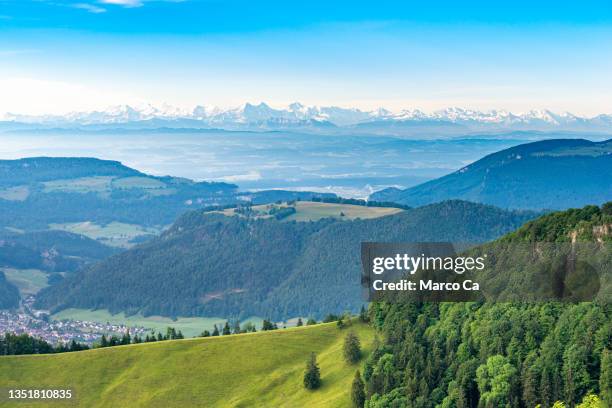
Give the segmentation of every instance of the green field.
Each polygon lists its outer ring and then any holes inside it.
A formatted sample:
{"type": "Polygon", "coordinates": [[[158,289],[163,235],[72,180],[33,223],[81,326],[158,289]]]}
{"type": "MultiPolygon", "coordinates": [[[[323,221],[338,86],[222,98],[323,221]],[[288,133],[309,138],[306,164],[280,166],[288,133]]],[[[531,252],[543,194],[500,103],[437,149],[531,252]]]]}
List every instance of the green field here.
{"type": "MultiPolygon", "coordinates": [[[[315,221],[324,218],[334,218],[346,220],[378,218],[384,216],[395,214],[402,211],[401,209],[388,207],[373,207],[345,204],[300,201],[293,204],[272,204],[252,206],[253,210],[262,214],[260,218],[268,218],[272,216],[264,215],[274,207],[281,208],[290,206],[296,208],[296,213],[283,219],[283,221],[315,221]]],[[[222,211],[225,215],[231,216],[237,214],[233,208],[222,211]]]]}
{"type": "Polygon", "coordinates": [[[44,192],[61,192],[84,193],[95,192],[103,195],[109,193],[113,176],[93,176],[91,177],[84,177],[80,178],[55,180],[43,182],[44,188],[44,192]]]}
{"type": "MultiPolygon", "coordinates": [[[[186,337],[193,337],[199,335],[204,330],[212,330],[214,325],[219,326],[225,324],[225,319],[219,318],[187,317],[180,317],[175,320],[167,317],[154,316],[144,317],[141,315],[125,316],[122,312],[114,315],[105,310],[67,309],[51,316],[56,320],[63,320],[67,319],[74,320],[89,321],[103,323],[120,324],[135,327],[143,327],[160,332],[165,332],[166,328],[170,326],[182,331],[186,337]]],[[[259,327],[262,320],[258,318],[251,318],[243,322],[251,321],[259,327]]]]}
{"type": "Polygon", "coordinates": [[[40,290],[48,285],[47,277],[48,275],[42,271],[35,269],[23,269],[3,268],[1,269],[5,274],[6,278],[18,288],[22,298],[28,295],[35,294],[40,290]]]}
{"type": "Polygon", "coordinates": [[[101,225],[88,221],[83,222],[58,224],[50,224],[48,229],[66,231],[87,236],[88,237],[99,241],[110,246],[125,248],[132,246],[130,241],[136,237],[144,235],[155,235],[159,233],[161,229],[151,228],[146,228],[139,225],[114,222],[105,225],[101,225]]]}
{"type": "MultiPolygon", "coordinates": [[[[43,182],[44,192],[60,192],[79,193],[83,194],[92,192],[96,193],[102,197],[108,197],[113,189],[138,189],[146,191],[150,195],[154,196],[161,195],[171,195],[176,193],[176,189],[170,188],[162,181],[149,177],[141,177],[137,176],[129,177],[117,178],[113,176],[93,176],[70,179],[62,179],[43,182]]],[[[27,198],[28,191],[26,186],[25,193],[21,189],[16,193],[7,188],[5,195],[10,193],[10,197],[18,197],[12,199],[19,199],[25,194],[25,198],[21,198],[21,200],[27,198]]],[[[2,196],[2,191],[0,191],[0,199],[2,196]]]]}
{"type": "MultiPolygon", "coordinates": [[[[179,340],[117,347],[54,355],[18,356],[0,357],[0,384],[4,387],[33,388],[71,388],[75,390],[77,404],[56,403],[46,405],[55,407],[74,406],[91,408],[100,407],[287,407],[350,407],[350,388],[354,372],[360,365],[347,365],[342,358],[342,342],[348,330],[354,330],[360,338],[366,355],[372,343],[374,333],[367,325],[355,323],[351,328],[339,330],[334,323],[273,331],[211,338],[179,340]],[[304,366],[309,352],[316,352],[321,370],[322,384],[320,390],[306,391],[302,384],[304,366]]],[[[20,403],[0,403],[2,407],[39,407],[44,405],[20,403]]]]}

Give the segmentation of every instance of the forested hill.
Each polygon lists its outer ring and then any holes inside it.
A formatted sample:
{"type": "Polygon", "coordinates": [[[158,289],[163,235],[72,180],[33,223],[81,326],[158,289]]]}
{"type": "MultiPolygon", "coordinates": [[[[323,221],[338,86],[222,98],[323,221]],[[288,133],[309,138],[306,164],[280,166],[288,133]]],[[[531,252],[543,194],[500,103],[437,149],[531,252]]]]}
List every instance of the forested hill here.
{"type": "Polygon", "coordinates": [[[370,198],[377,201],[391,201],[413,206],[451,199],[461,199],[495,205],[504,208],[545,209],[564,209],[583,206],[589,204],[601,204],[612,199],[612,140],[600,142],[593,142],[581,139],[559,139],[542,141],[520,145],[491,154],[455,172],[445,176],[405,190],[389,189],[374,193],[370,198]]]}
{"type": "Polygon", "coordinates": [[[360,280],[361,272],[360,245],[362,241],[400,242],[437,241],[483,242],[494,239],[517,228],[536,214],[529,212],[512,212],[485,205],[456,201],[448,201],[374,219],[345,221],[326,218],[313,222],[285,222],[270,218],[229,217],[218,213],[190,212],[181,217],[172,227],[159,237],[125,252],[111,257],[71,278],[40,293],[37,306],[55,311],[67,307],[108,309],[112,312],[155,314],[170,316],[204,316],[243,317],[255,315],[279,319],[311,315],[319,317],[330,312],[356,311],[362,304],[360,280]]]}
{"type": "Polygon", "coordinates": [[[27,231],[46,229],[52,225],[56,228],[68,227],[76,223],[90,223],[100,227],[115,222],[138,227],[154,227],[158,229],[171,224],[183,212],[213,205],[235,204],[250,200],[256,203],[327,196],[332,198],[336,195],[301,192],[277,191],[266,191],[251,193],[239,192],[237,185],[219,182],[198,182],[180,177],[148,175],[117,162],[92,158],[65,158],[38,157],[15,160],[0,160],[0,227],[9,227],[27,231]]]}
{"type": "MultiPolygon", "coordinates": [[[[556,401],[565,401],[570,408],[590,394],[596,395],[590,399],[603,399],[602,404],[589,406],[612,406],[612,312],[608,301],[576,303],[546,302],[524,303],[372,303],[370,310],[371,322],[387,339],[369,358],[364,372],[370,408],[379,408],[395,406],[432,408],[437,407],[534,407],[551,408],[556,401]]],[[[612,202],[601,207],[589,206],[582,209],[548,214],[503,237],[501,241],[524,242],[595,242],[599,248],[606,249],[609,263],[609,247],[612,234],[612,202]]],[[[525,264],[528,259],[514,259],[525,264]]]]}
{"type": "Polygon", "coordinates": [[[18,307],[20,298],[19,292],[16,286],[7,280],[5,275],[3,271],[0,271],[0,309],[9,309],[18,307]]]}

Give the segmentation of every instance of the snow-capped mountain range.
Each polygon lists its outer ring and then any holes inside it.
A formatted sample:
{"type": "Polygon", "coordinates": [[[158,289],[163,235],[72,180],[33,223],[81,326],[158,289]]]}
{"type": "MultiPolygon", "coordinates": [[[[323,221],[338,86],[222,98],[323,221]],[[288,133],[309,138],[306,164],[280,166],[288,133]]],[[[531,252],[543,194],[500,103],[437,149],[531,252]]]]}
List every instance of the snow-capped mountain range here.
{"type": "Polygon", "coordinates": [[[264,103],[256,104],[247,103],[237,108],[225,109],[200,105],[188,110],[166,105],[157,107],[152,105],[137,106],[121,105],[99,111],[75,112],[64,115],[48,115],[36,116],[7,113],[0,117],[1,121],[60,127],[100,125],[120,125],[124,124],[153,126],[184,127],[256,130],[296,128],[308,128],[312,130],[330,129],[330,128],[358,130],[366,132],[397,132],[402,129],[451,127],[455,129],[472,130],[496,129],[501,130],[582,130],[612,132],[612,114],[603,114],[593,117],[582,117],[569,113],[556,113],[546,110],[533,110],[525,113],[517,114],[503,110],[479,111],[460,108],[450,108],[429,113],[418,110],[403,110],[395,112],[382,108],[370,112],[354,108],[306,106],[299,103],[294,103],[282,109],[275,109],[264,103]]]}

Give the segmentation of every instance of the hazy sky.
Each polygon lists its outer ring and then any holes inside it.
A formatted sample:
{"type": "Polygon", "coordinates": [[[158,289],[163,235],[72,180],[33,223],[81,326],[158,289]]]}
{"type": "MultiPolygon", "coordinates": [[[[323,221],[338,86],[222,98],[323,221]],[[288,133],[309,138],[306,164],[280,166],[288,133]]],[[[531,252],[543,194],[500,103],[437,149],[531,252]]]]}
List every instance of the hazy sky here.
{"type": "Polygon", "coordinates": [[[48,1],[0,0],[0,112],[31,113],[59,113],[75,110],[89,110],[122,103],[167,103],[184,107],[199,104],[227,107],[260,100],[279,107],[298,100],[305,104],[352,106],[369,109],[381,106],[396,110],[417,108],[429,111],[451,106],[481,109],[506,109],[518,112],[545,108],[582,114],[612,113],[612,1],[561,2],[557,1],[495,1],[477,2],[439,1],[399,2],[317,1],[248,1],[58,0],[48,1]]]}

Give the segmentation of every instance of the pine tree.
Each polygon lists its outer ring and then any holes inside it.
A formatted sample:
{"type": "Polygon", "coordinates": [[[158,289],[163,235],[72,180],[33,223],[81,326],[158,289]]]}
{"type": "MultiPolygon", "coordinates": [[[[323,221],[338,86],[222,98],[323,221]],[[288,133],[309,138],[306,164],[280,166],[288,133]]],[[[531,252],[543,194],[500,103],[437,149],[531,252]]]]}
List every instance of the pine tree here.
{"type": "Polygon", "coordinates": [[[208,330],[204,330],[200,335],[200,337],[210,337],[211,335],[211,334],[208,330]]]}
{"type": "Polygon", "coordinates": [[[240,325],[240,321],[238,320],[237,319],[234,323],[233,332],[234,334],[238,334],[242,333],[242,331],[240,325]]]}
{"type": "Polygon", "coordinates": [[[360,312],[359,317],[362,322],[368,322],[369,320],[367,312],[367,309],[362,304],[360,312]]]}
{"type": "Polygon", "coordinates": [[[229,335],[231,334],[231,330],[228,322],[226,321],[224,326],[223,329],[222,334],[225,335],[229,335]]]}
{"type": "Polygon", "coordinates": [[[121,339],[121,345],[127,345],[131,343],[131,338],[128,330],[126,333],[124,333],[121,339]]]}
{"type": "Polygon", "coordinates": [[[603,400],[608,406],[612,406],[612,353],[608,349],[604,349],[602,353],[600,373],[600,393],[603,400]]]}
{"type": "Polygon", "coordinates": [[[320,375],[320,369],[316,361],[316,357],[315,353],[311,353],[309,360],[307,361],[306,368],[304,375],[304,386],[308,389],[313,390],[319,387],[321,382],[320,375]]]}
{"type": "Polygon", "coordinates": [[[306,325],[308,326],[317,324],[317,321],[313,318],[309,318],[307,321],[306,325]]]}
{"type": "Polygon", "coordinates": [[[355,377],[352,384],[351,395],[351,400],[354,408],[363,408],[366,399],[365,390],[365,385],[361,377],[359,370],[356,370],[355,377]]]}
{"type": "Polygon", "coordinates": [[[268,320],[264,320],[262,324],[262,329],[263,331],[274,330],[278,328],[278,326],[274,323],[268,320]]]}
{"type": "Polygon", "coordinates": [[[302,317],[298,318],[297,325],[297,327],[303,326],[303,322],[301,318],[302,317]]]}
{"type": "Polygon", "coordinates": [[[101,338],[100,345],[100,347],[108,347],[108,341],[104,333],[101,338]]]}
{"type": "Polygon", "coordinates": [[[347,363],[353,364],[359,361],[361,357],[361,351],[359,338],[351,330],[346,336],[344,341],[343,352],[344,358],[347,363]]]}
{"type": "Polygon", "coordinates": [[[215,324],[213,329],[212,336],[219,336],[220,334],[219,330],[216,324],[215,324]]]}

